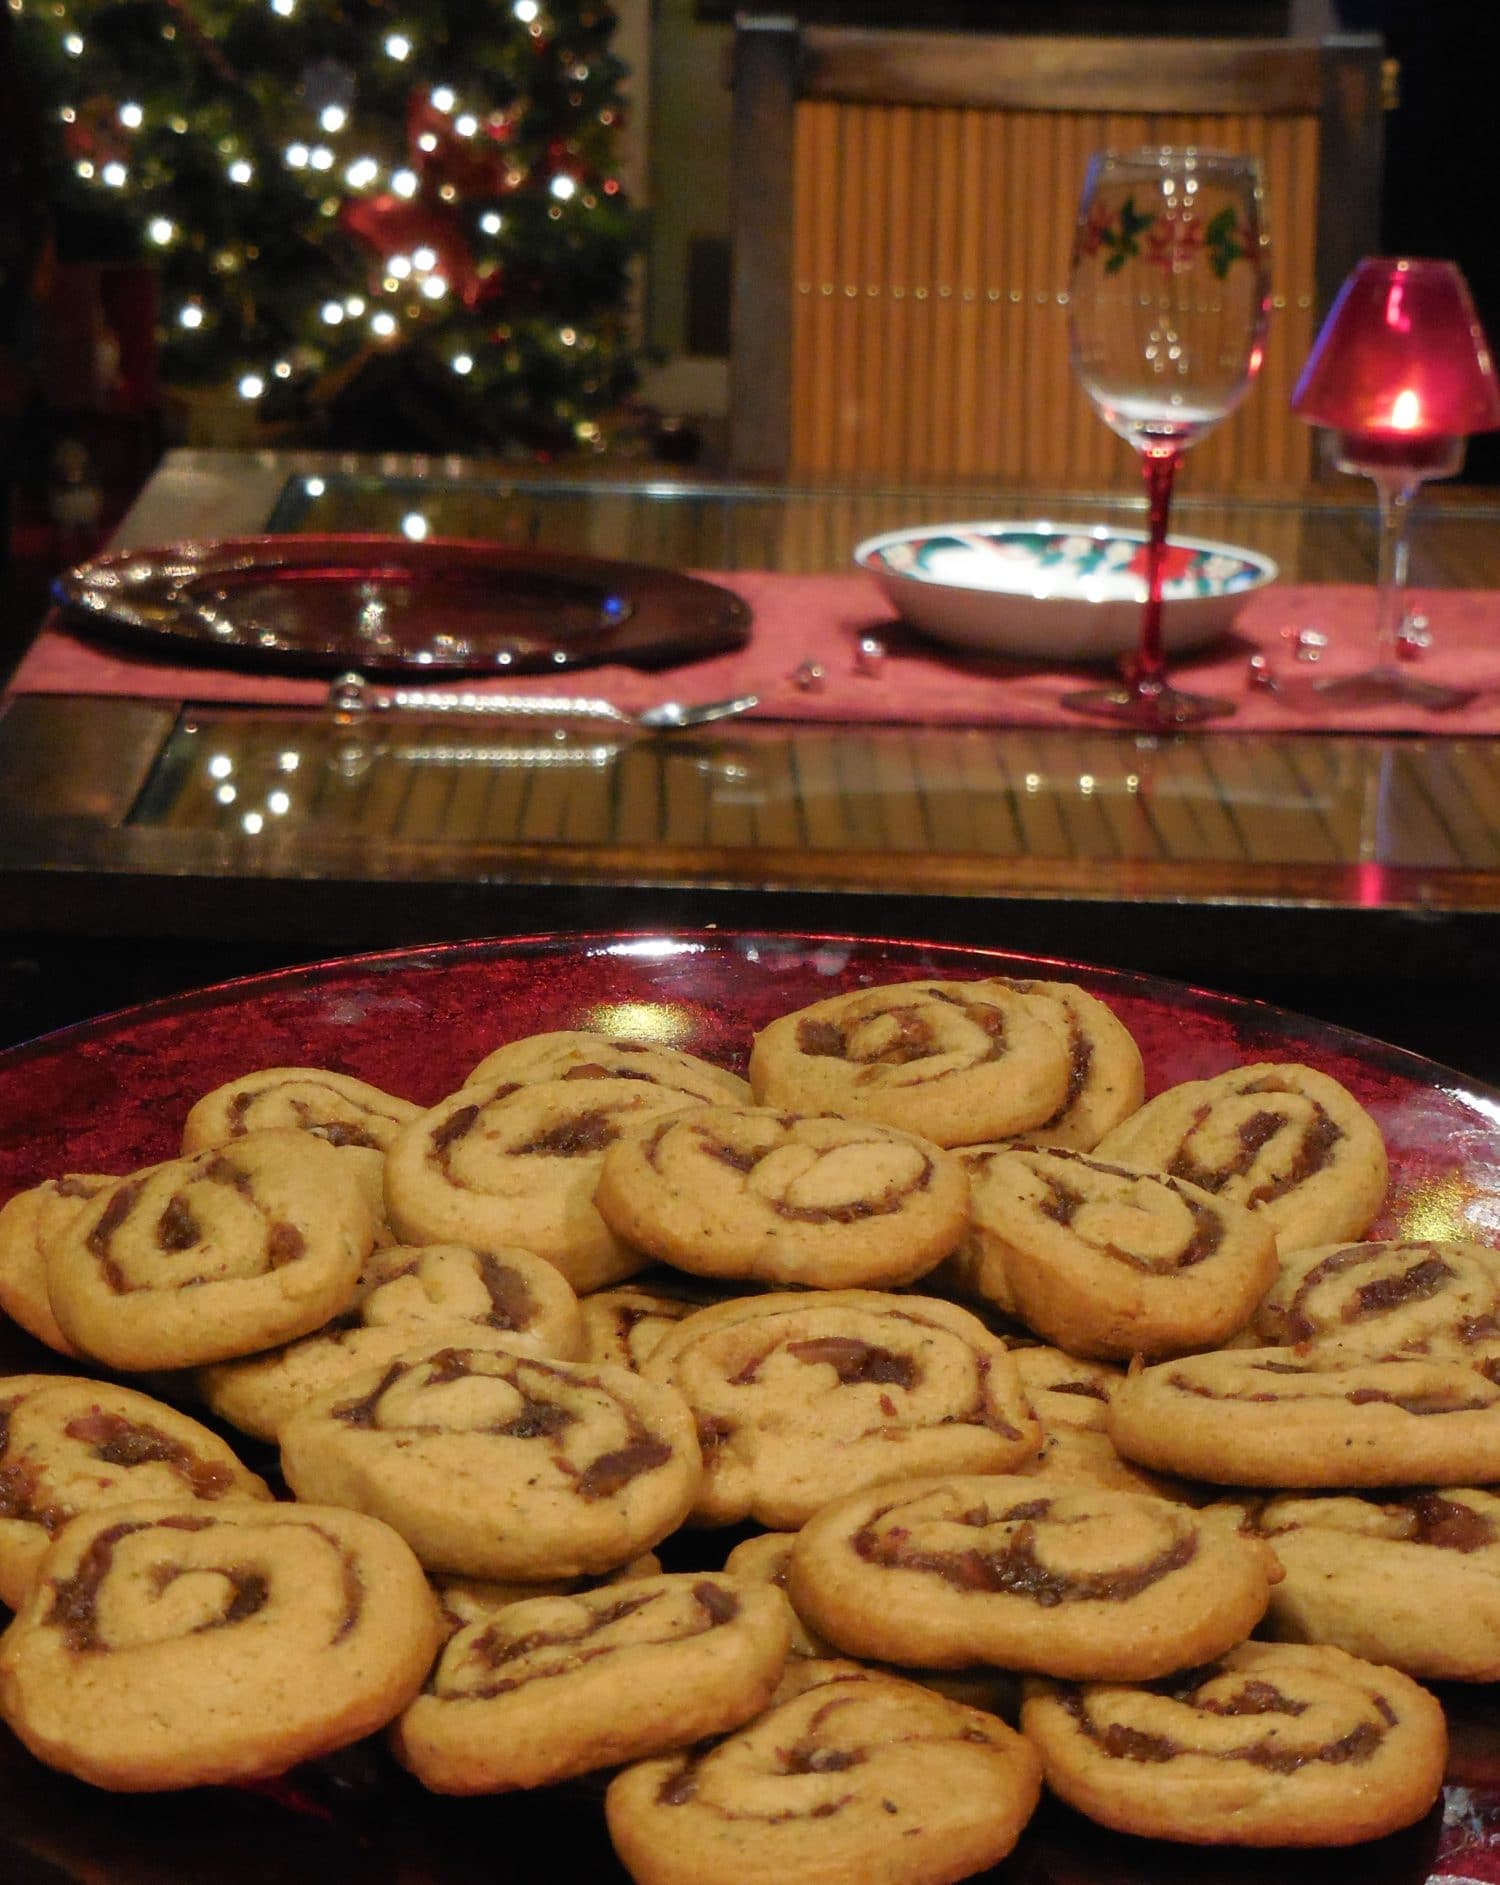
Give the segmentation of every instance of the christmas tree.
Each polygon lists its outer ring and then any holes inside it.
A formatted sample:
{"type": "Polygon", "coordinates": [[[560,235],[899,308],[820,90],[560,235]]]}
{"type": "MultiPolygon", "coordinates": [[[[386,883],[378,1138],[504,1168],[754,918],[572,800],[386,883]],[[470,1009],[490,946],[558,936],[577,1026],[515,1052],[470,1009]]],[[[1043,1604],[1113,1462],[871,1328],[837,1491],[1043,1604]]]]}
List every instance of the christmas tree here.
{"type": "Polygon", "coordinates": [[[332,444],[551,454],[598,447],[633,377],[628,272],[643,232],[615,173],[625,71],[610,49],[615,16],[592,0],[9,0],[18,54],[47,117],[54,211],[65,245],[150,255],[159,271],[161,372],[170,383],[233,388],[269,425],[332,444]]]}

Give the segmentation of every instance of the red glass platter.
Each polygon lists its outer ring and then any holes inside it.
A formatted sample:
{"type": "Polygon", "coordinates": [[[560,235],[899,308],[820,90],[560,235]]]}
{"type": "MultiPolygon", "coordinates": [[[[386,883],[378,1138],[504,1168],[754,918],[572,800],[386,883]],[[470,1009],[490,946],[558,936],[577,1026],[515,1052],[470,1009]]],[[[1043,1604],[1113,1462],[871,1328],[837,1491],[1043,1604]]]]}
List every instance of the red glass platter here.
{"type": "MultiPolygon", "coordinates": [[[[830,993],[915,977],[1037,976],[1077,981],[1110,1004],[1139,1041],[1151,1091],[1255,1060],[1302,1061],[1341,1080],[1377,1119],[1391,1152],[1392,1180],[1386,1212],[1370,1234],[1500,1240],[1500,1093],[1395,1048],[1273,1008],[1147,978],[983,949],[838,937],[707,932],[557,936],[439,946],[318,964],[182,995],[75,1027],[0,1054],[0,1199],[64,1171],[121,1172],[175,1154],[188,1106],[210,1088],[257,1066],[316,1065],[353,1074],[418,1102],[436,1102],[493,1047],[524,1034],[572,1026],[683,1048],[742,1070],[753,1031],[777,1015],[830,993]]],[[[0,1728],[0,1880],[10,1885],[381,1885],[490,1885],[497,1877],[617,1885],[626,1879],[604,1832],[601,1779],[486,1800],[430,1797],[372,1741],[259,1786],[146,1796],[107,1795],[40,1767],[0,1728]]],[[[1418,1827],[1347,1854],[1368,1885],[1500,1884],[1500,1709],[1489,1687],[1443,1689],[1454,1740],[1445,1798],[1418,1827]]],[[[1332,1854],[1173,1847],[1106,1833],[1048,1802],[994,1879],[1029,1885],[1310,1885],[1337,1862],[1332,1854]]],[[[4,1349],[12,1371],[63,1365],[15,1331],[4,1349]]],[[[717,1566],[738,1534],[700,1533],[689,1562],[717,1566]]]]}
{"type": "Polygon", "coordinates": [[[158,657],[272,671],[442,677],[556,672],[609,661],[650,669],[738,648],[748,637],[752,612],[741,599],[719,586],[672,570],[625,561],[484,542],[356,535],[227,539],[109,552],[58,577],[53,596],[70,627],[158,657]]]}

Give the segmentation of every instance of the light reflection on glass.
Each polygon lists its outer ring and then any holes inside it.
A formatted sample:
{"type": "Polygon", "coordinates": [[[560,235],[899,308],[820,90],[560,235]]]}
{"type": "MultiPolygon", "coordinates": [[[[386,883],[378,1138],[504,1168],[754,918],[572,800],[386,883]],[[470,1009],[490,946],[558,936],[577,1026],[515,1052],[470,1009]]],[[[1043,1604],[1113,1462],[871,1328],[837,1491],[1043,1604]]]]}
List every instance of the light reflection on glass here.
{"type": "Polygon", "coordinates": [[[686,1011],[678,1005],[665,1003],[620,1002],[602,1004],[586,1011],[583,1022],[585,1029],[605,1035],[612,1040],[623,1040],[669,1046],[692,1038],[692,1022],[686,1011]]]}

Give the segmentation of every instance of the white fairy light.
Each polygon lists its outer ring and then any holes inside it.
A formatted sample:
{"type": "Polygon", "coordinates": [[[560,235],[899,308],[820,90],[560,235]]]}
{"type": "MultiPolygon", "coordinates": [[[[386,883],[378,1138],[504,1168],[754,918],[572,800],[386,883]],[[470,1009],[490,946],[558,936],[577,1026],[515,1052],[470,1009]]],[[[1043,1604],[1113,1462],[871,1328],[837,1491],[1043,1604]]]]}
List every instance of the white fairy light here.
{"type": "Polygon", "coordinates": [[[438,139],[435,133],[428,131],[419,135],[418,142],[419,147],[425,154],[430,154],[436,151],[438,147],[438,139]]]}
{"type": "Polygon", "coordinates": [[[310,149],[304,144],[299,142],[288,146],[285,153],[285,161],[288,167],[299,170],[307,168],[311,159],[310,149]]]}
{"type": "Polygon", "coordinates": [[[472,372],[475,363],[471,355],[465,353],[455,356],[451,363],[453,372],[461,376],[466,376],[472,372]]]}
{"type": "Polygon", "coordinates": [[[290,18],[294,15],[296,8],[296,0],[271,0],[271,10],[281,18],[290,18]]]}
{"type": "Polygon", "coordinates": [[[83,54],[85,43],[81,35],[73,31],[65,36],[63,42],[63,50],[71,57],[79,57],[83,54]]]}
{"type": "Polygon", "coordinates": [[[106,164],[101,174],[102,180],[107,186],[114,188],[123,188],[128,180],[128,171],[125,165],[116,161],[106,164]]]}
{"type": "Polygon", "coordinates": [[[177,233],[175,224],[167,217],[155,217],[149,222],[147,230],[150,240],[158,246],[165,247],[173,241],[177,233]]]}
{"type": "Polygon", "coordinates": [[[466,113],[455,119],[455,129],[460,136],[467,138],[475,136],[479,128],[477,119],[473,114],[466,113]]]}
{"type": "Polygon", "coordinates": [[[248,160],[241,158],[235,160],[228,166],[227,173],[229,180],[236,185],[247,185],[253,180],[254,174],[253,166],[248,160]]]}
{"type": "Polygon", "coordinates": [[[331,170],[335,162],[334,153],[326,147],[318,146],[312,150],[310,158],[312,168],[317,171],[324,172],[331,170]]]}
{"type": "Polygon", "coordinates": [[[403,254],[398,254],[387,259],[386,272],[399,282],[409,279],[413,272],[413,263],[411,258],[403,254]]]}
{"type": "Polygon", "coordinates": [[[435,301],[444,297],[448,291],[448,284],[443,277],[435,275],[429,275],[421,282],[421,292],[425,298],[435,301]]]}
{"type": "Polygon", "coordinates": [[[283,381],[288,380],[292,377],[293,369],[289,361],[283,359],[277,361],[274,365],[272,371],[275,378],[283,381]]]}
{"type": "Polygon", "coordinates": [[[365,156],[352,163],[345,171],[345,180],[351,188],[362,189],[370,186],[378,179],[379,171],[378,163],[373,157],[365,156]]]}
{"type": "Polygon", "coordinates": [[[84,180],[92,180],[95,175],[95,168],[92,162],[86,159],[80,159],[75,165],[75,174],[84,180]]]}
{"type": "Polygon", "coordinates": [[[242,376],[238,383],[238,391],[241,398],[247,401],[254,401],[259,399],[265,391],[265,382],[259,374],[251,372],[242,376]]]}
{"type": "Polygon", "coordinates": [[[351,295],[346,297],[343,305],[346,314],[353,319],[357,319],[364,313],[366,305],[364,298],[358,295],[351,295]]]}
{"type": "Polygon", "coordinates": [[[336,104],[329,104],[323,108],[319,116],[320,127],[330,135],[336,134],[344,128],[347,122],[347,112],[343,106],[336,104]]]}
{"type": "Polygon", "coordinates": [[[398,324],[396,319],[390,312],[381,310],[374,314],[369,324],[371,331],[379,338],[390,338],[397,330],[398,324]]]}
{"type": "Polygon", "coordinates": [[[523,24],[531,24],[539,18],[540,12],[540,7],[536,0],[515,0],[512,10],[514,17],[523,24]]]}
{"type": "Polygon", "coordinates": [[[451,87],[441,86],[434,89],[430,95],[430,100],[434,108],[446,114],[452,112],[456,103],[456,96],[451,87]]]}
{"type": "Polygon", "coordinates": [[[428,520],[419,512],[410,512],[401,521],[401,531],[409,540],[422,541],[427,537],[429,530],[428,520]]]}
{"type": "Polygon", "coordinates": [[[404,33],[394,32],[387,36],[384,42],[384,50],[389,57],[398,62],[403,62],[408,59],[412,51],[412,42],[404,33]]]}
{"type": "Polygon", "coordinates": [[[503,217],[497,212],[492,210],[484,213],[479,220],[479,225],[483,233],[490,235],[498,235],[503,230],[503,217]]]}
{"type": "Polygon", "coordinates": [[[187,330],[196,330],[202,326],[205,318],[204,312],[201,306],[195,303],[187,303],[178,312],[178,324],[187,330]]]}
{"type": "Polygon", "coordinates": [[[411,258],[414,266],[417,270],[424,273],[432,271],[436,267],[438,258],[434,250],[425,246],[416,250],[411,258]]]}
{"type": "Polygon", "coordinates": [[[577,186],[576,180],[564,173],[553,177],[550,186],[550,193],[560,201],[567,201],[576,194],[577,186]]]}
{"type": "Polygon", "coordinates": [[[405,168],[394,173],[391,178],[391,189],[394,194],[408,199],[416,195],[419,188],[419,180],[415,173],[405,168]]]}
{"type": "Polygon", "coordinates": [[[126,127],[132,129],[140,128],[144,121],[144,112],[139,104],[131,102],[121,105],[118,112],[119,122],[126,127]]]}
{"type": "Polygon", "coordinates": [[[341,303],[331,301],[324,304],[321,310],[321,317],[325,324],[332,326],[340,325],[345,317],[345,311],[341,303]]]}

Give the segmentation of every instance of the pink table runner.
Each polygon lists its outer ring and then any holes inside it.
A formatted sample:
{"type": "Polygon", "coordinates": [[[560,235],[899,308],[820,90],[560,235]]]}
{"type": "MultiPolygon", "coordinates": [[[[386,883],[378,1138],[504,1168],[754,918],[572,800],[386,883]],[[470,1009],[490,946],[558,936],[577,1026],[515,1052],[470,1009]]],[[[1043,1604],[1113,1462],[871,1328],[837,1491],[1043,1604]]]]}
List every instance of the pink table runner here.
{"type": "MultiPolygon", "coordinates": [[[[999,662],[949,652],[900,625],[873,580],[861,574],[704,573],[744,597],[755,614],[751,639],[743,649],[654,674],[612,665],[562,674],[455,685],[481,692],[571,693],[602,697],[630,711],[664,698],[707,700],[752,691],[762,698],[755,717],[798,721],[1036,726],[1094,725],[1062,706],[1060,697],[1102,671],[999,662]],[[887,649],[874,674],[855,663],[859,638],[873,632],[887,649]],[[800,686],[793,675],[810,658],[824,669],[821,686],[800,686]]],[[[1413,668],[1422,677],[1477,688],[1478,698],[1458,710],[1434,713],[1398,706],[1332,711],[1311,686],[1318,677],[1356,671],[1372,659],[1374,591],[1358,586],[1276,585],[1248,599],[1229,638],[1172,663],[1173,677],[1185,686],[1234,699],[1236,714],[1211,726],[1228,731],[1406,732],[1453,735],[1500,733],[1500,591],[1415,591],[1412,603],[1429,617],[1434,643],[1413,668]],[[1316,665],[1296,660],[1287,631],[1319,629],[1329,641],[1316,665]],[[1249,657],[1258,651],[1267,657],[1281,685],[1274,693],[1249,686],[1249,657]]],[[[318,707],[327,695],[326,681],[166,663],[66,634],[53,620],[44,627],[9,682],[12,693],[109,695],[226,704],[318,707]]]]}

